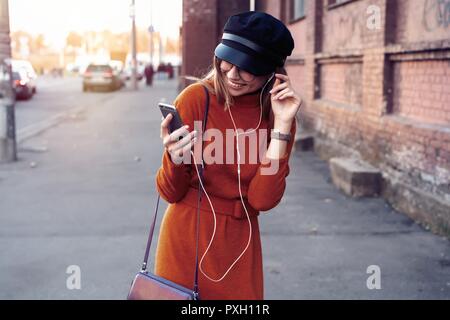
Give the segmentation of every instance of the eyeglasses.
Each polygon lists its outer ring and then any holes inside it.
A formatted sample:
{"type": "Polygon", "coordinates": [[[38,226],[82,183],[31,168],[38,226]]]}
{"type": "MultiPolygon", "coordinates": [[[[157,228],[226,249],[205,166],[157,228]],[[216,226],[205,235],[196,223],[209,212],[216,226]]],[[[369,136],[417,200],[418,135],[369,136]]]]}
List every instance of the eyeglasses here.
{"type": "MultiPolygon", "coordinates": [[[[241,79],[247,82],[250,82],[255,79],[255,75],[252,74],[246,71],[242,70],[237,67],[236,66],[239,75],[241,79]]],[[[233,67],[234,65],[224,60],[222,60],[220,64],[220,68],[222,72],[226,73],[230,71],[233,67]]]]}

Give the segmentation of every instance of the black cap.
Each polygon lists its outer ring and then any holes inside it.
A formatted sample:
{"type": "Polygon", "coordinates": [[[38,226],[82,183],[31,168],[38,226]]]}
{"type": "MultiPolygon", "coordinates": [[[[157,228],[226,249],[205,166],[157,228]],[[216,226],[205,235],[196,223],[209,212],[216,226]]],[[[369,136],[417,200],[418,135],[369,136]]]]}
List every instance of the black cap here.
{"type": "Polygon", "coordinates": [[[229,62],[235,65],[239,68],[255,75],[265,75],[274,72],[276,67],[283,67],[287,56],[291,55],[294,45],[294,41],[289,30],[281,21],[266,13],[260,12],[250,11],[231,16],[225,24],[223,36],[220,44],[216,47],[215,52],[216,57],[229,62]]]}

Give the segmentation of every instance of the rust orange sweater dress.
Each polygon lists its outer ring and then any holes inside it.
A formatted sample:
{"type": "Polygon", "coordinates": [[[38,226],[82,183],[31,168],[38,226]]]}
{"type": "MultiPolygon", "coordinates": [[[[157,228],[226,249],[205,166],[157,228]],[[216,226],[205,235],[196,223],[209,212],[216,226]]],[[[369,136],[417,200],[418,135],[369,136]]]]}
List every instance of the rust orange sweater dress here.
{"type": "MultiPolygon", "coordinates": [[[[285,179],[289,172],[288,161],[293,143],[293,138],[287,147],[287,153],[279,160],[277,173],[270,175],[260,173],[263,167],[269,167],[273,163],[258,158],[257,163],[249,163],[249,142],[245,142],[245,155],[241,152],[241,188],[247,208],[251,210],[252,238],[248,249],[223,280],[219,282],[212,282],[199,271],[199,291],[200,299],[264,299],[262,253],[257,213],[261,211],[268,211],[279,203],[283,195],[286,184],[285,179]]],[[[190,164],[174,164],[168,153],[164,152],[162,158],[162,165],[156,174],[156,183],[158,192],[169,204],[162,220],[155,262],[155,273],[188,288],[193,287],[195,264],[195,249],[197,214],[196,206],[198,179],[193,160],[190,164]]],[[[210,105],[206,130],[214,128],[223,132],[224,150],[222,163],[206,164],[204,172],[204,186],[211,198],[213,206],[217,203],[229,203],[231,207],[240,208],[235,212],[244,212],[240,217],[233,213],[228,215],[216,212],[217,223],[215,239],[203,261],[203,269],[208,276],[214,279],[220,278],[240,254],[248,243],[249,225],[240,201],[235,144],[225,145],[226,130],[233,132],[234,128],[228,111],[217,101],[216,96],[210,93],[210,105]],[[225,158],[225,147],[232,148],[234,156],[234,163],[228,165],[225,158]]],[[[196,83],[186,88],[177,98],[174,103],[184,123],[188,125],[191,132],[194,127],[194,121],[202,121],[205,107],[205,92],[202,84],[196,83]]],[[[246,130],[255,128],[258,124],[260,114],[259,93],[237,97],[231,111],[237,128],[246,130]]],[[[203,194],[200,214],[199,261],[205,252],[213,232],[214,221],[212,211],[205,195],[203,194]]],[[[263,119],[259,129],[268,129],[268,121],[263,119]]],[[[210,141],[205,137],[204,145],[205,155],[210,141]]],[[[294,138],[296,128],[294,120],[291,133],[294,138]]],[[[240,145],[245,136],[239,136],[240,145]]],[[[258,145],[262,141],[258,135],[258,145]]]]}

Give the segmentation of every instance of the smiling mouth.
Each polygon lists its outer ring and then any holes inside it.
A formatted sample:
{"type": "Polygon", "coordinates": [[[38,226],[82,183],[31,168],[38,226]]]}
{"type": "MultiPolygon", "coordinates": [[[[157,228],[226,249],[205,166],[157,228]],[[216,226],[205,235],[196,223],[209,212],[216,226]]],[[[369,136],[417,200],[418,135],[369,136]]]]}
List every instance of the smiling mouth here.
{"type": "Polygon", "coordinates": [[[235,89],[239,89],[245,86],[245,84],[241,84],[233,82],[230,80],[228,80],[228,83],[231,88],[235,89]]]}

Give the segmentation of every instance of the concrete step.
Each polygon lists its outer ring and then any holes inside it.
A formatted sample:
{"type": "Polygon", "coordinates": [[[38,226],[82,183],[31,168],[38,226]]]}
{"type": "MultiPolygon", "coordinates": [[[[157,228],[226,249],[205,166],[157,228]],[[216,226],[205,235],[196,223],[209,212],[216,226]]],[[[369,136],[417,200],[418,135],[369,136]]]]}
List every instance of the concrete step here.
{"type": "Polygon", "coordinates": [[[348,158],[337,157],[329,159],[329,164],[332,180],[335,186],[346,194],[352,197],[375,197],[380,195],[382,178],[381,173],[379,170],[367,163],[357,158],[348,158]]]}
{"type": "Polygon", "coordinates": [[[295,150],[308,151],[312,151],[314,148],[314,134],[310,132],[301,132],[295,135],[295,142],[294,144],[295,150]]]}

